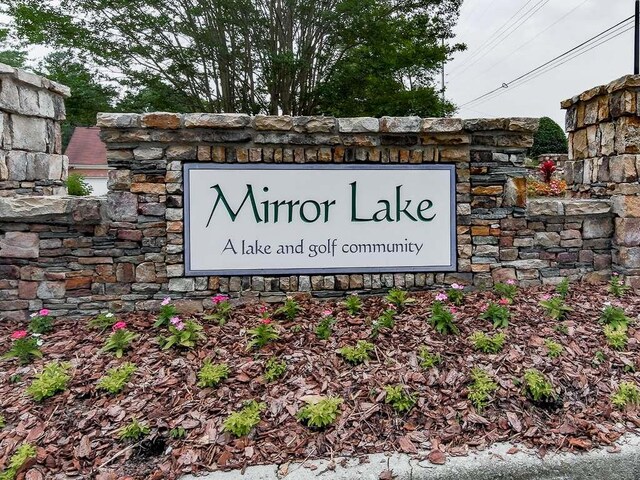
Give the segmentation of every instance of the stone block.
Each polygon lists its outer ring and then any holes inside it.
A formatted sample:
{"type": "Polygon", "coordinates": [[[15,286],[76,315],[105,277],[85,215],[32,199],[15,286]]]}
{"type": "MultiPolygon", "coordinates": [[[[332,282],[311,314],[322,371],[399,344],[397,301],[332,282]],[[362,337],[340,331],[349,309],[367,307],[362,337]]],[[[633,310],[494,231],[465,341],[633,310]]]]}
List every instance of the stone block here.
{"type": "MultiPolygon", "coordinates": [[[[609,169],[610,181],[618,183],[630,183],[637,182],[638,178],[638,173],[636,167],[636,161],[637,159],[635,155],[620,155],[620,156],[609,157],[609,169]]],[[[640,143],[640,138],[638,140],[640,143]]]]}
{"type": "Polygon", "coordinates": [[[577,159],[584,159],[588,157],[588,147],[587,130],[583,128],[575,132],[572,136],[572,150],[573,154],[572,158],[577,159]]]}
{"type": "Polygon", "coordinates": [[[338,125],[338,131],[341,133],[357,133],[378,132],[380,128],[379,121],[377,118],[367,117],[357,117],[353,118],[341,118],[337,119],[338,125]]]}
{"type": "Polygon", "coordinates": [[[601,146],[601,154],[604,156],[612,156],[615,152],[615,123],[611,122],[607,122],[599,125],[600,130],[601,146]]]}
{"type": "Polygon", "coordinates": [[[6,176],[8,180],[19,181],[23,181],[27,179],[28,156],[27,152],[15,150],[6,153],[5,158],[6,167],[7,171],[6,176]]]}
{"type": "Polygon", "coordinates": [[[602,238],[610,238],[613,232],[613,219],[605,217],[606,218],[585,218],[583,225],[583,238],[587,240],[589,239],[602,238]]]}
{"type": "MultiPolygon", "coordinates": [[[[195,290],[195,282],[194,278],[170,278],[168,285],[169,291],[174,292],[190,292],[195,290]]],[[[240,291],[239,284],[237,290],[231,289],[231,281],[229,287],[231,291],[240,291]]],[[[234,278],[240,278],[236,277],[231,277],[234,278]]]]}
{"type": "Polygon", "coordinates": [[[125,113],[98,113],[96,125],[103,128],[137,128],[141,126],[141,114],[125,113]]]}
{"type": "Polygon", "coordinates": [[[380,131],[386,133],[416,133],[421,131],[422,121],[421,117],[382,117],[380,120],[380,131]]]}
{"type": "Polygon", "coordinates": [[[510,131],[517,132],[534,133],[539,129],[540,118],[510,118],[508,121],[508,125],[507,130],[510,131]]]}
{"type": "Polygon", "coordinates": [[[464,127],[462,119],[456,118],[426,118],[422,120],[421,130],[424,132],[433,133],[455,133],[463,131],[464,127]]]}
{"type": "Polygon", "coordinates": [[[640,249],[639,245],[634,247],[619,247],[616,254],[615,259],[615,263],[620,266],[626,268],[631,268],[635,269],[640,268],[640,249]]]}
{"type": "Polygon", "coordinates": [[[155,112],[151,113],[142,114],[141,121],[141,126],[144,128],[173,129],[177,129],[181,127],[182,116],[180,114],[163,112],[155,112]]]}
{"type": "Polygon", "coordinates": [[[257,115],[254,119],[254,128],[259,131],[290,131],[293,127],[293,120],[291,116],[277,116],[257,115]]]}
{"type": "Polygon", "coordinates": [[[223,113],[194,113],[184,115],[184,126],[187,128],[196,128],[200,127],[226,129],[238,129],[248,127],[251,122],[251,117],[245,114],[223,113]]]}
{"type": "Polygon", "coordinates": [[[130,170],[114,169],[109,171],[108,184],[109,190],[129,190],[131,185],[132,179],[130,170]]]}
{"type": "Polygon", "coordinates": [[[564,211],[566,216],[587,215],[596,215],[607,214],[611,212],[611,203],[606,200],[594,200],[586,199],[584,200],[579,199],[575,200],[564,200],[564,211]]]}
{"type": "Polygon", "coordinates": [[[136,222],[138,218],[138,196],[129,192],[109,192],[107,196],[107,211],[109,218],[114,221],[123,222],[136,222]]]}
{"type": "Polygon", "coordinates": [[[296,132],[303,133],[331,133],[335,132],[336,126],[336,120],[334,117],[314,116],[302,116],[293,118],[293,128],[296,132]]]}
{"type": "Polygon", "coordinates": [[[554,232],[536,232],[534,238],[535,245],[539,245],[547,248],[558,247],[560,244],[561,238],[559,234],[554,232]]]}
{"type": "Polygon", "coordinates": [[[133,150],[134,159],[140,161],[161,159],[163,157],[164,151],[162,148],[141,146],[133,150]]]}
{"type": "Polygon", "coordinates": [[[614,240],[617,245],[628,247],[637,247],[640,243],[640,218],[615,218],[615,231],[614,240]]]}
{"type": "Polygon", "coordinates": [[[52,281],[44,281],[39,283],[37,290],[37,297],[44,300],[49,299],[55,299],[64,298],[66,293],[66,289],[65,282],[63,281],[56,282],[52,281]]]}
{"type": "Polygon", "coordinates": [[[39,257],[39,236],[37,233],[23,232],[12,232],[10,231],[5,233],[4,237],[0,238],[0,258],[17,258],[26,259],[39,257]]]}
{"type": "Polygon", "coordinates": [[[540,198],[542,199],[532,199],[527,201],[527,216],[531,217],[546,216],[559,216],[564,215],[564,205],[562,201],[554,199],[540,198]]]}

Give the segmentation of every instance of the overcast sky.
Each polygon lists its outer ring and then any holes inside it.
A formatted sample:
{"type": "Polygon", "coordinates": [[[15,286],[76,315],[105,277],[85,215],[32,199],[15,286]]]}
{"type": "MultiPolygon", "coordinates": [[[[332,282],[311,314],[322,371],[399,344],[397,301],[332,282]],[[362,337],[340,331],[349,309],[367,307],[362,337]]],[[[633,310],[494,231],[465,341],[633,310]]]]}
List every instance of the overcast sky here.
{"type": "MultiPolygon", "coordinates": [[[[634,0],[548,0],[540,10],[501,42],[482,46],[498,37],[494,34],[529,0],[464,0],[455,40],[467,44],[469,50],[458,54],[447,66],[447,96],[460,106],[539,66],[634,14],[634,0]],[[573,10],[571,14],[559,20],[573,10]]],[[[476,103],[459,109],[458,116],[465,118],[479,117],[528,116],[534,117],[549,116],[564,126],[564,114],[559,105],[561,101],[595,86],[607,83],[623,75],[633,73],[633,30],[614,39],[519,87],[506,89],[505,93],[484,103],[476,103]]],[[[526,12],[538,4],[540,0],[532,0],[522,11],[526,12]]]]}

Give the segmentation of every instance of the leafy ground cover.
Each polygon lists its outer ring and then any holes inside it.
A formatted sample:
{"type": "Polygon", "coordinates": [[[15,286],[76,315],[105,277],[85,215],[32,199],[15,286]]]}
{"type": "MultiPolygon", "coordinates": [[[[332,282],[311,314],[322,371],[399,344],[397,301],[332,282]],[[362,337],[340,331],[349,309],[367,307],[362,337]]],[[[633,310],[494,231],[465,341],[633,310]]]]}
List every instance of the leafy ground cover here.
{"type": "MultiPolygon", "coordinates": [[[[468,292],[461,285],[446,292],[428,292],[324,301],[298,297],[284,306],[253,304],[230,308],[224,297],[215,297],[216,311],[184,320],[167,300],[162,318],[152,314],[104,315],[90,321],[56,319],[45,333],[30,333],[29,325],[0,324],[0,354],[11,352],[0,364],[0,479],[26,473],[29,480],[79,477],[103,480],[130,478],[162,479],[209,469],[234,469],[262,463],[286,464],[291,461],[392,451],[423,455],[434,464],[502,440],[538,449],[543,456],[548,451],[589,449],[600,445],[616,451],[615,440],[640,426],[636,404],[640,402],[639,341],[640,296],[623,288],[578,284],[520,289],[512,283],[491,291],[468,292]],[[359,347],[358,362],[345,358],[344,349],[359,347]],[[16,357],[16,345],[27,352],[16,357]]],[[[41,325],[48,312],[33,315],[41,325]]]]}

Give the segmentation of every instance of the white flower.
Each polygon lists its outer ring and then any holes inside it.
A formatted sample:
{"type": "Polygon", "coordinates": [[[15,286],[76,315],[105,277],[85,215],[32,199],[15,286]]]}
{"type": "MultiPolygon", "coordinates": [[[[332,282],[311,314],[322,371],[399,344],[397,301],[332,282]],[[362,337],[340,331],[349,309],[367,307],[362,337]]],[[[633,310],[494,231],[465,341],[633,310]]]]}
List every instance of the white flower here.
{"type": "Polygon", "coordinates": [[[113,313],[110,312],[105,315],[107,318],[110,318],[114,316],[113,313]]]}
{"type": "Polygon", "coordinates": [[[33,312],[30,316],[30,318],[35,318],[38,314],[34,312],[34,314],[33,312]]]}

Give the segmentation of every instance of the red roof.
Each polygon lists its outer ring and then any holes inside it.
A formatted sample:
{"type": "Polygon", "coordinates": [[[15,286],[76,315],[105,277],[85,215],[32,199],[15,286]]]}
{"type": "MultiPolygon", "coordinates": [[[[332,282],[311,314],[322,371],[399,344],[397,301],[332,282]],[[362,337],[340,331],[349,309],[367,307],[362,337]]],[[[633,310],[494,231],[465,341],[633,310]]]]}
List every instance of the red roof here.
{"type": "Polygon", "coordinates": [[[78,166],[82,165],[91,166],[107,166],[107,153],[106,146],[99,137],[100,127],[76,127],[65,152],[69,159],[70,166],[78,166]]]}

